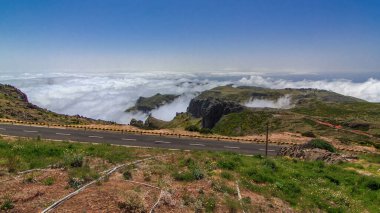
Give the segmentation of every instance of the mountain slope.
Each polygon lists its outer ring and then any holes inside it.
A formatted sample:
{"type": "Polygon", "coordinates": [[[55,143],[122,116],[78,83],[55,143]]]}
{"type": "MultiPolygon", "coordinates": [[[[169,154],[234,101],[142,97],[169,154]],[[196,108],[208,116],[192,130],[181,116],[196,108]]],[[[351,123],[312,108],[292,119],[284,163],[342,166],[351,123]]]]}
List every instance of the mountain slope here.
{"type": "Polygon", "coordinates": [[[0,118],[19,120],[25,121],[36,122],[50,123],[63,124],[90,124],[94,123],[101,124],[109,124],[113,122],[111,122],[96,120],[77,115],[76,116],[72,116],[55,113],[45,109],[39,107],[29,102],[27,96],[21,91],[13,86],[0,84],[0,118]]]}

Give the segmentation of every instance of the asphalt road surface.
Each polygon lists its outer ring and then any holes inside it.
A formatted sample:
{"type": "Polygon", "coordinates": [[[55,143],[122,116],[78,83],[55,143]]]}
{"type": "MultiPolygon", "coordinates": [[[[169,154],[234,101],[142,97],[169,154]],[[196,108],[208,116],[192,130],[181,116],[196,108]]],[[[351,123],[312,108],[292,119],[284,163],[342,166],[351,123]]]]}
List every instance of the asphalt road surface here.
{"type": "MultiPolygon", "coordinates": [[[[67,129],[42,127],[18,125],[6,124],[0,124],[0,134],[12,136],[31,137],[35,138],[39,135],[43,139],[84,142],[93,143],[99,143],[120,145],[142,147],[147,147],[162,148],[172,150],[198,150],[221,151],[226,151],[237,152],[243,154],[265,154],[265,144],[231,142],[225,141],[207,140],[201,139],[183,138],[163,136],[140,135],[125,133],[87,130],[67,129]]],[[[281,146],[269,144],[268,149],[268,155],[276,155],[281,147],[281,146]]]]}

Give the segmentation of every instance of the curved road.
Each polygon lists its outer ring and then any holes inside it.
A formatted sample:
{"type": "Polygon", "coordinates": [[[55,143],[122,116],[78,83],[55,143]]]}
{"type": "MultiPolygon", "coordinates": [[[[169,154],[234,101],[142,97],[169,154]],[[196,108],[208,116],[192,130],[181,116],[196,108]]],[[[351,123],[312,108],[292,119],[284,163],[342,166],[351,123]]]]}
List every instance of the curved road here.
{"type": "MultiPolygon", "coordinates": [[[[232,142],[222,141],[185,138],[170,137],[164,136],[140,135],[133,134],[99,131],[88,130],[66,129],[31,126],[4,124],[0,124],[0,134],[3,135],[27,137],[37,137],[39,134],[41,138],[46,139],[81,142],[110,144],[141,147],[148,148],[148,147],[161,148],[172,150],[198,150],[221,151],[230,151],[245,154],[265,154],[265,144],[232,142]]],[[[268,155],[276,155],[281,146],[269,144],[268,149],[268,155]]]]}

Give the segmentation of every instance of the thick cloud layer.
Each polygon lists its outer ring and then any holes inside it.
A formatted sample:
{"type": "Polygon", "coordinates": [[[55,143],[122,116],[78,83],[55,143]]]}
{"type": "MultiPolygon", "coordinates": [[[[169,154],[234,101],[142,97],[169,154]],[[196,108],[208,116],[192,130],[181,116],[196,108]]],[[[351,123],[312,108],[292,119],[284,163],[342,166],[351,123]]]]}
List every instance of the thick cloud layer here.
{"type": "Polygon", "coordinates": [[[259,108],[271,108],[288,109],[292,107],[291,103],[291,99],[290,95],[286,95],[282,97],[281,97],[274,101],[275,100],[259,99],[252,99],[245,103],[244,105],[248,107],[259,108]]]}
{"type": "MultiPolygon", "coordinates": [[[[59,113],[72,114],[77,114],[98,119],[110,120],[122,123],[128,123],[131,118],[144,119],[147,115],[140,113],[124,113],[125,109],[133,106],[139,96],[151,96],[157,93],[182,95],[171,103],[152,111],[153,116],[165,120],[169,120],[173,118],[176,112],[185,112],[189,102],[197,93],[217,86],[231,84],[238,85],[259,86],[273,88],[316,88],[329,90],[375,102],[380,102],[380,81],[376,79],[369,79],[365,82],[357,83],[347,80],[322,80],[314,81],[310,80],[294,81],[248,74],[244,73],[233,73],[195,74],[152,72],[154,73],[128,73],[106,74],[71,74],[66,73],[44,74],[0,74],[0,82],[16,86],[26,93],[32,103],[59,113]]],[[[253,105],[284,107],[287,99],[271,103],[258,100],[251,100],[253,105]]]]}

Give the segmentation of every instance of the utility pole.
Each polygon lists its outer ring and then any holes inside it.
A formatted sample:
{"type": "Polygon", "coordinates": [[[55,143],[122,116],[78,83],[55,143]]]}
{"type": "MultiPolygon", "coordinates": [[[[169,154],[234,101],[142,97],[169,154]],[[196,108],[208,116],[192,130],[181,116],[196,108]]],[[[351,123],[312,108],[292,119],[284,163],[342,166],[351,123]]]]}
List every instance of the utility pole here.
{"type": "Polygon", "coordinates": [[[269,120],[266,124],[266,141],[265,154],[266,158],[268,154],[268,146],[269,132],[269,120]]]}

